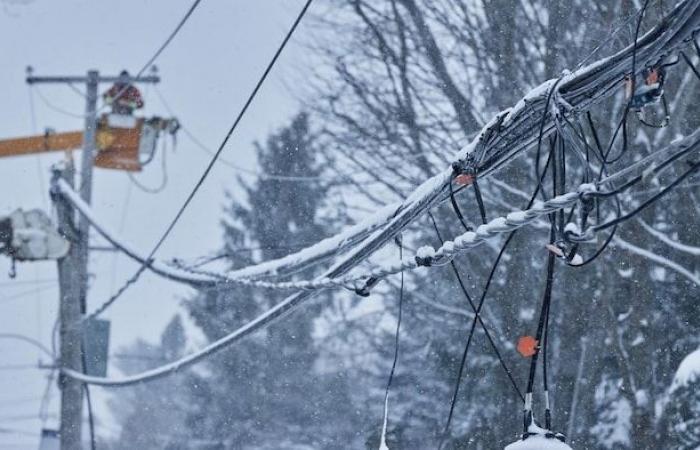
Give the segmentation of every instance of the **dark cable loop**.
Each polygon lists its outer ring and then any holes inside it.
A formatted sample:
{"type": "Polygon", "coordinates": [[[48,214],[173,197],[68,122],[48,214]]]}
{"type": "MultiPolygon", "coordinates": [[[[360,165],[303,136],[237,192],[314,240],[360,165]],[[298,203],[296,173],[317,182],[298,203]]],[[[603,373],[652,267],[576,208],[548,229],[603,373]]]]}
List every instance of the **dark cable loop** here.
{"type": "Polygon", "coordinates": [[[483,199],[476,177],[473,182],[473,185],[475,196],[479,210],[483,225],[488,222],[486,213],[483,199]]]}
{"type": "MultiPolygon", "coordinates": [[[[441,448],[447,436],[454,412],[454,409],[462,377],[462,372],[477,320],[481,320],[479,314],[475,314],[463,354],[454,391],[446,424],[438,448],[441,448]]],[[[480,303],[474,311],[480,311],[485,301],[487,293],[500,262],[508,246],[516,234],[518,230],[513,230],[508,236],[500,250],[488,276],[480,299],[480,303]]],[[[548,157],[535,189],[529,200],[525,209],[529,209],[533,204],[542,186],[543,179],[546,175],[552,161],[552,153],[551,148],[548,157]]],[[[523,396],[510,372],[509,377],[513,385],[517,390],[522,401],[525,402],[525,396],[523,396]]],[[[439,233],[433,217],[429,214],[433,222],[435,229],[439,233]]],[[[464,292],[469,300],[469,297],[465,287],[464,292]]],[[[462,280],[458,275],[458,281],[462,280]]]]}
{"type": "MultiPolygon", "coordinates": [[[[466,344],[462,354],[458,371],[456,384],[451,399],[449,412],[445,427],[437,449],[441,449],[449,431],[455,408],[463,373],[467,358],[468,353],[476,327],[477,322],[479,322],[501,365],[505,371],[512,385],[523,402],[524,397],[514,378],[511,370],[509,369],[482,319],[480,315],[486,296],[497,267],[508,245],[511,241],[515,232],[512,232],[508,237],[498,256],[496,261],[486,282],[479,304],[475,305],[470,297],[459,272],[453,260],[449,261],[456,277],[461,290],[467,299],[475,314],[470,327],[466,344]]],[[[428,213],[439,240],[443,242],[433,215],[428,213]]]]}
{"type": "Polygon", "coordinates": [[[592,227],[594,232],[601,231],[619,224],[630,219],[664,196],[688,177],[697,171],[700,167],[700,162],[692,164],[691,167],[669,185],[633,210],[626,214],[618,217],[610,221],[600,225],[592,227]]]}
{"type": "Polygon", "coordinates": [[[450,191],[450,200],[452,207],[460,222],[465,231],[473,231],[472,227],[467,224],[465,219],[456,201],[455,196],[453,184],[452,182],[449,183],[450,191]]]}

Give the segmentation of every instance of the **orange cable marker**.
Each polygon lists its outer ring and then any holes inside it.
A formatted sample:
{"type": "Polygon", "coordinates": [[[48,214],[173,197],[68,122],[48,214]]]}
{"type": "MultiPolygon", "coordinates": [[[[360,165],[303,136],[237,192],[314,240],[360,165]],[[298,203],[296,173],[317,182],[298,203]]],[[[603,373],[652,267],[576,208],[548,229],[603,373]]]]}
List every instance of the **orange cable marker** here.
{"type": "Polygon", "coordinates": [[[471,185],[474,181],[475,177],[473,175],[467,174],[460,174],[455,177],[455,181],[458,185],[465,186],[471,185]]]}
{"type": "Polygon", "coordinates": [[[531,336],[523,336],[518,339],[517,347],[517,351],[524,357],[530,357],[536,354],[538,346],[538,341],[531,336]]]}

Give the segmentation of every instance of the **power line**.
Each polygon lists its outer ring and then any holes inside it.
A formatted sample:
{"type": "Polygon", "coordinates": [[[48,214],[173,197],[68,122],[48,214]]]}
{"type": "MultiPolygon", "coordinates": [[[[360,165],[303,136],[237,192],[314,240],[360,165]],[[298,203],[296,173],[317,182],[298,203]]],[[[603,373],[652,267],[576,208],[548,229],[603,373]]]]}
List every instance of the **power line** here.
{"type": "MultiPolygon", "coordinates": [[[[169,235],[211,171],[218,158],[224,149],[230,138],[245,114],[280,55],[308,9],[313,0],[307,0],[304,6],[296,18],[292,26],[285,36],[283,40],[236,118],[201,176],[177,213],[153,248],[144,262],[133,276],[111,297],[94,312],[88,316],[93,318],[102,313],[112,304],[133,284],[138,280],[140,276],[147,268],[150,261],[169,235]]],[[[200,0],[197,0],[193,6],[196,6],[200,0]]]]}
{"type": "Polygon", "coordinates": [[[53,278],[45,278],[43,279],[37,279],[29,281],[10,281],[0,282],[0,287],[6,287],[10,288],[12,287],[26,285],[30,284],[31,285],[47,283],[54,283],[58,281],[57,279],[53,278]]]}
{"type": "MultiPolygon", "coordinates": [[[[404,293],[404,274],[401,270],[400,277],[400,286],[398,306],[398,313],[396,330],[394,338],[394,354],[391,368],[385,391],[383,414],[383,422],[380,443],[380,449],[388,448],[386,444],[386,438],[388,421],[389,407],[388,407],[390,391],[394,377],[399,355],[400,331],[403,313],[404,293]]],[[[401,241],[401,237],[397,237],[397,243],[399,247],[399,260],[403,260],[403,245],[401,241]]]]}
{"type": "MultiPolygon", "coordinates": [[[[414,193],[394,209],[395,213],[376,226],[375,231],[342,257],[316,280],[336,279],[345,275],[429,209],[446,199],[447,186],[454,176],[454,169],[450,167],[427,180],[415,189],[414,193]]],[[[480,137],[490,133],[498,126],[496,142],[482,147],[476,147],[481,141],[477,138],[456,154],[452,161],[461,162],[478,151],[487,151],[494,154],[479,166],[481,176],[486,177],[498,168],[507,164],[518,154],[531,147],[537,132],[527,118],[533,116],[533,112],[541,111],[541,88],[549,83],[538,88],[522,102],[523,106],[509,111],[502,121],[494,121],[483,128],[480,137]]],[[[312,297],[313,292],[303,291],[292,295],[234,331],[194,353],[164,366],[117,380],[89,376],[64,368],[63,373],[84,382],[106,386],[124,386],[151,380],[174,373],[205,358],[238,341],[284,316],[312,297]]],[[[585,111],[596,101],[611,95],[620,80],[617,76],[629,59],[630,48],[566,78],[562,85],[561,100],[570,104],[575,112],[585,111]]],[[[459,251],[482,242],[496,234],[512,231],[538,216],[574,204],[582,194],[577,192],[561,195],[537,205],[524,213],[515,213],[481,227],[476,233],[464,234],[437,251],[431,248],[419,252],[433,262],[446,262],[459,251]]],[[[694,14],[698,5],[683,3],[666,20],[643,37],[645,48],[643,61],[650,61],[682,45],[682,39],[696,29],[700,18],[694,14]]],[[[550,122],[544,131],[548,137],[555,128],[550,122]]],[[[337,255],[337,248],[328,252],[337,255]]]]}
{"type": "MultiPolygon", "coordinates": [[[[510,233],[501,247],[488,275],[478,305],[474,305],[458,272],[455,264],[451,265],[463,292],[474,312],[474,317],[471,324],[460,362],[458,373],[450,403],[450,407],[446,423],[438,446],[440,450],[447,437],[453,417],[459,391],[462,380],[462,376],[468,353],[476,327],[477,321],[479,321],[494,350],[512,385],[523,402],[525,402],[525,398],[516,383],[510,370],[503,359],[494,342],[491,338],[480,316],[483,306],[496,271],[506,251],[516,234],[517,229],[513,229],[510,233]]],[[[546,161],[543,172],[538,175],[536,188],[530,197],[526,207],[527,210],[532,206],[543,185],[544,180],[551,162],[554,151],[553,146],[546,161]]],[[[537,144],[538,156],[535,164],[539,164],[539,153],[545,129],[541,126],[537,144]]],[[[431,215],[438,238],[442,241],[436,224],[431,215]]],[[[556,200],[559,197],[553,197],[549,202],[556,200]]],[[[543,119],[547,112],[545,108],[543,119]]],[[[481,213],[483,219],[486,213],[481,213]]]]}
{"type": "Polygon", "coordinates": [[[201,0],[195,0],[190,7],[186,13],[171,33],[163,43],[143,66],[136,76],[140,76],[150,66],[151,66],[160,55],[167,47],[172,41],[182,28],[198,6],[201,2],[201,0]]]}
{"type": "Polygon", "coordinates": [[[46,286],[26,291],[21,292],[13,295],[0,297],[0,304],[5,303],[9,301],[14,300],[28,296],[34,294],[56,288],[58,287],[54,285],[49,285],[51,286],[46,286]]]}
{"type": "MultiPolygon", "coordinates": [[[[201,0],[195,0],[175,28],[161,45],[137,73],[136,78],[142,75],[148,67],[152,65],[155,61],[168,46],[179,32],[201,2],[201,0]]],[[[129,87],[128,85],[122,88],[114,97],[114,101],[123,95],[129,87]]],[[[100,110],[104,109],[108,105],[103,105],[100,110]]]]}
{"type": "Polygon", "coordinates": [[[47,355],[53,361],[55,358],[54,354],[46,347],[42,343],[35,339],[21,334],[15,333],[0,333],[0,339],[17,340],[24,342],[33,346],[37,348],[47,355]]]}
{"type": "Polygon", "coordinates": [[[0,365],[0,371],[12,371],[25,370],[36,369],[40,367],[35,363],[31,363],[29,364],[4,364],[0,365]]]}
{"type": "MultiPolygon", "coordinates": [[[[218,162],[236,171],[264,180],[271,180],[297,182],[315,182],[321,180],[331,181],[331,178],[327,178],[322,176],[295,176],[273,175],[267,174],[254,169],[247,168],[232,162],[219,156],[218,162]]],[[[191,142],[198,148],[212,157],[216,152],[204,144],[190,129],[180,122],[180,129],[191,142]]],[[[160,90],[156,86],[154,89],[161,103],[168,113],[170,115],[174,117],[180,117],[171,107],[160,90]]]]}
{"type": "MultiPolygon", "coordinates": [[[[362,272],[334,279],[325,278],[320,280],[306,281],[271,282],[228,275],[223,273],[200,270],[179,263],[175,265],[165,262],[151,259],[148,264],[149,268],[158,274],[175,281],[191,284],[201,288],[208,287],[225,286],[230,283],[262,288],[287,289],[322,289],[348,287],[361,280],[368,278],[379,279],[403,270],[413,270],[421,265],[411,258],[399,265],[381,266],[368,272],[362,272]]],[[[544,215],[578,203],[582,196],[599,197],[610,197],[609,193],[599,191],[594,185],[583,183],[577,191],[560,195],[541,205],[494,220],[480,227],[474,232],[468,232],[437,250],[431,249],[422,251],[433,259],[433,263],[448,262],[457,253],[480,244],[490,237],[519,228],[544,215]]],[[[700,130],[684,139],[661,149],[650,155],[601,180],[597,186],[607,185],[620,178],[620,172],[630,176],[641,171],[645,174],[656,173],[681,156],[696,150],[700,147],[700,130]],[[665,155],[666,159],[656,163],[660,156],[665,155]]],[[[123,243],[108,230],[105,225],[96,221],[93,213],[64,182],[59,181],[57,186],[59,190],[88,220],[107,240],[129,256],[142,264],[148,261],[145,256],[138,255],[130,244],[123,243]]],[[[638,175],[619,189],[641,180],[642,175],[638,175]]],[[[305,265],[298,260],[297,264],[305,265]]]]}
{"type": "Polygon", "coordinates": [[[35,90],[39,98],[45,106],[57,113],[70,117],[78,119],[85,119],[87,115],[73,112],[62,108],[56,105],[47,98],[37,86],[31,86],[30,89],[35,90]]]}

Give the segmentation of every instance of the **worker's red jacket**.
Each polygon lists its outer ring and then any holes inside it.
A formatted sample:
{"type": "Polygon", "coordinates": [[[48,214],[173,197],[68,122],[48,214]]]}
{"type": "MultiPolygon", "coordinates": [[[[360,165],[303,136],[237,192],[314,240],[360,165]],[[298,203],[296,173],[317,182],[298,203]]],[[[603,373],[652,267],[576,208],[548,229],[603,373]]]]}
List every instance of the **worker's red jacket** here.
{"type": "Polygon", "coordinates": [[[133,108],[142,108],[144,104],[140,91],[132,85],[128,85],[125,89],[125,85],[120,83],[115,83],[103,96],[105,100],[109,105],[115,102],[115,95],[120,97],[116,101],[117,103],[129,105],[133,108]]]}

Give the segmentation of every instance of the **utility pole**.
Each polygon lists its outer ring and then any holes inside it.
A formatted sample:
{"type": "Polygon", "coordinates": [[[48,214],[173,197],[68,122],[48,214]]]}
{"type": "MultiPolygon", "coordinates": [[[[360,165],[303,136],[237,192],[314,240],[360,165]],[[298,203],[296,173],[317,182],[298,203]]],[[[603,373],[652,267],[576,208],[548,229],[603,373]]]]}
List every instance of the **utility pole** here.
{"type": "MultiPolygon", "coordinates": [[[[59,310],[60,366],[82,372],[82,329],[76,325],[86,313],[89,248],[89,222],[81,217],[76,223],[76,213],[73,207],[64,200],[56,198],[58,228],[62,234],[69,237],[73,244],[66,256],[58,260],[58,269],[60,289],[60,305],[59,310]]],[[[28,67],[26,82],[30,84],[40,83],[85,84],[86,88],[85,130],[83,136],[83,152],[81,162],[79,191],[83,200],[89,204],[92,196],[92,172],[97,144],[96,139],[98,122],[97,117],[97,104],[99,83],[127,82],[127,84],[144,83],[157,83],[161,80],[155,75],[140,77],[122,76],[100,76],[97,70],[89,70],[86,76],[59,76],[37,77],[32,74],[32,69],[28,67]]],[[[82,403],[83,399],[82,384],[68,377],[60,376],[59,381],[61,396],[60,450],[77,450],[81,448],[82,403]]],[[[75,170],[71,159],[62,170],[56,170],[52,176],[64,178],[71,186],[75,185],[75,170]]]]}

